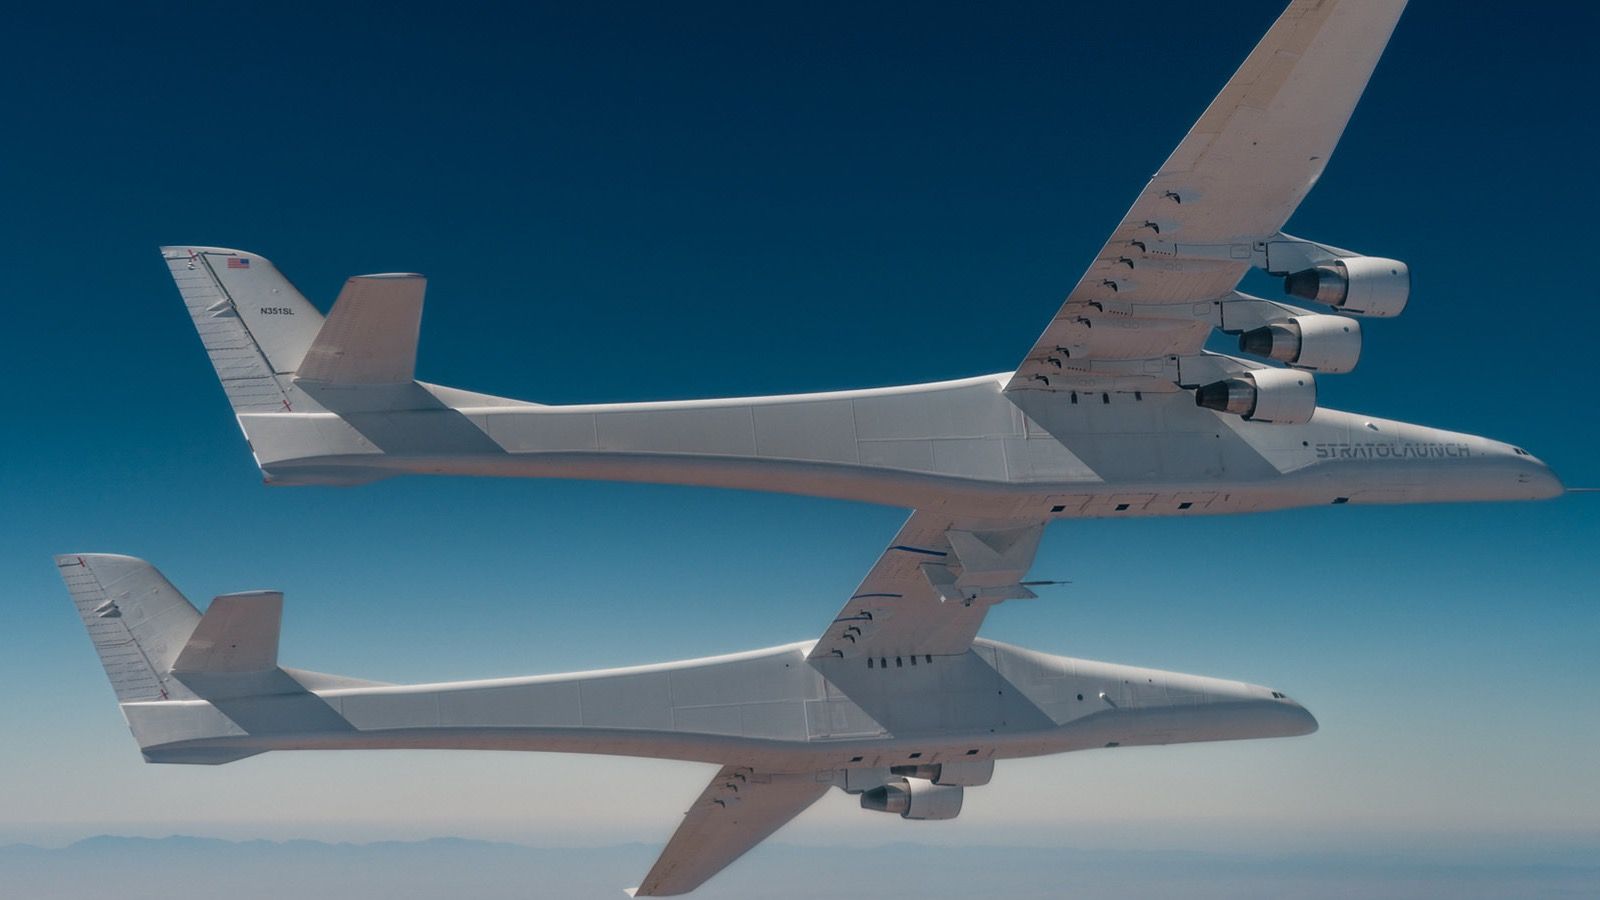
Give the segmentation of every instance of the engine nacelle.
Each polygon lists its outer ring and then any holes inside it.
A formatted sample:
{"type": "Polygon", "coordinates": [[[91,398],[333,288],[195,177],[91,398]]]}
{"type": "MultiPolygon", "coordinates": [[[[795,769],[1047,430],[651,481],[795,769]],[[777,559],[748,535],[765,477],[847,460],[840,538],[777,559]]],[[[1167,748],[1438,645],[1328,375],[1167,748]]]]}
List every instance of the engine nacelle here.
{"type": "Polygon", "coordinates": [[[923,820],[953,819],[959,814],[963,800],[963,788],[959,786],[941,785],[918,779],[896,779],[879,787],[863,792],[859,803],[863,809],[899,814],[905,819],[923,820]]]}
{"type": "Polygon", "coordinates": [[[1277,360],[1298,368],[1333,373],[1350,372],[1355,366],[1361,353],[1362,339],[1359,321],[1343,316],[1313,314],[1293,317],[1245,332],[1240,337],[1241,352],[1277,360]]]}
{"type": "Polygon", "coordinates": [[[1390,317],[1400,314],[1409,299],[1410,283],[1409,269],[1404,263],[1396,260],[1372,257],[1345,257],[1330,263],[1290,274],[1285,279],[1284,289],[1290,295],[1331,305],[1355,315],[1378,317],[1390,317]]]}
{"type": "Polygon", "coordinates": [[[1196,404],[1202,407],[1241,416],[1246,420],[1285,424],[1303,424],[1311,419],[1317,407],[1315,379],[1310,373],[1293,369],[1264,368],[1242,373],[1235,377],[1203,386],[1196,391],[1196,404]]]}
{"type": "Polygon", "coordinates": [[[952,762],[891,767],[891,772],[896,775],[925,779],[938,785],[979,786],[988,784],[992,778],[995,763],[991,760],[960,760],[952,762]]]}

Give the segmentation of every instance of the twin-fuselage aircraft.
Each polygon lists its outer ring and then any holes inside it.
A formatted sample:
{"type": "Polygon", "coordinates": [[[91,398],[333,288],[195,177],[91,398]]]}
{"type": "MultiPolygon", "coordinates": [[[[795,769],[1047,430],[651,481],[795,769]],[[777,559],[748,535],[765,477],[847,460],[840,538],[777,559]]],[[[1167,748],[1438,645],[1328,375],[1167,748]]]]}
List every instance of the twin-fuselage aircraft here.
{"type": "Polygon", "coordinates": [[[771,397],[553,407],[417,382],[414,371],[425,279],[408,273],[351,277],[324,318],[265,257],[243,250],[173,246],[162,252],[266,481],[276,484],[355,484],[408,473],[654,481],[778,491],[908,506],[916,510],[818,640],[721,657],[625,669],[444,684],[392,685],[284,668],[277,663],[280,593],[222,595],[202,615],[146,562],[104,554],[67,554],[57,560],[146,760],[214,764],[284,749],[457,748],[603,753],[702,761],[722,766],[637,889],[639,896],[689,892],[837,786],[868,808],[917,820],[955,817],[965,789],[987,783],[997,760],[1093,748],[1300,735],[1317,728],[1310,714],[1281,692],[1242,683],[1051,656],[976,638],[989,607],[1033,594],[1027,577],[1045,525],[1054,519],[1231,513],[1314,505],[1541,499],[1561,493],[1559,480],[1527,451],[1496,440],[1320,408],[1315,380],[1351,370],[1362,351],[1362,321],[1399,315],[1410,298],[1408,266],[1285,234],[1285,223],[1322,172],[1401,12],[1403,0],[1294,0],[1149,183],[1015,372],[922,385],[771,397]],[[1252,267],[1282,278],[1284,299],[1248,296],[1237,288],[1252,267]],[[1216,331],[1238,337],[1237,356],[1204,349],[1216,331]]]}

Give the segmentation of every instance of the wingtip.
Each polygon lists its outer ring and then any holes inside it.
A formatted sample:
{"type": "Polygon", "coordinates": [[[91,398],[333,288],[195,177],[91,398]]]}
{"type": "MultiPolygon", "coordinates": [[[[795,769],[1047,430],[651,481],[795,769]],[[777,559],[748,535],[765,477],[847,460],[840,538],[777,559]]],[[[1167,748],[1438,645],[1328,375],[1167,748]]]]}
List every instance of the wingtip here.
{"type": "Polygon", "coordinates": [[[623,889],[624,893],[631,898],[636,896],[639,889],[640,888],[636,886],[623,889]]]}

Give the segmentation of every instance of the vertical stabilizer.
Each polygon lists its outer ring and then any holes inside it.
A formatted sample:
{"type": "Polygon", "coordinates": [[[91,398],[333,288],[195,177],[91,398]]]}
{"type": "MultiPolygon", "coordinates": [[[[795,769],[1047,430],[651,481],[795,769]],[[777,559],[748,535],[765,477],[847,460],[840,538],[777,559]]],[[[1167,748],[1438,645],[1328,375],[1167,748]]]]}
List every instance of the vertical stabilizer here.
{"type": "Polygon", "coordinates": [[[161,250],[214,368],[236,413],[285,411],[292,409],[290,382],[323,325],[323,317],[267,259],[248,252],[222,248],[172,246],[161,250]]]}
{"type": "Polygon", "coordinates": [[[107,554],[70,554],[56,557],[56,563],[120,703],[193,697],[191,692],[170,675],[173,665],[201,620],[199,611],[151,565],[137,558],[107,554]]]}

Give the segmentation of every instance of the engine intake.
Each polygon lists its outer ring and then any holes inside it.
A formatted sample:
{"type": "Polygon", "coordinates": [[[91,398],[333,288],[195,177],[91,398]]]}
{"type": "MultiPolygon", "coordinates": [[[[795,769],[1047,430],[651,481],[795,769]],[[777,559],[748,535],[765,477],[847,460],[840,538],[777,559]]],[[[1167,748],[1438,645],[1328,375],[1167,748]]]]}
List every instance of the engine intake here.
{"type": "Polygon", "coordinates": [[[1410,286],[1409,268],[1401,261],[1376,257],[1348,257],[1288,275],[1285,279],[1284,288],[1289,295],[1330,305],[1356,315],[1376,317],[1392,317],[1402,312],[1409,298],[1410,286]]]}
{"type": "Polygon", "coordinates": [[[860,804],[863,809],[899,814],[903,818],[917,820],[934,820],[953,819],[959,814],[963,800],[963,788],[959,786],[941,785],[918,779],[905,779],[901,778],[861,793],[860,804]]]}
{"type": "Polygon", "coordinates": [[[1313,314],[1293,317],[1245,332],[1240,337],[1241,352],[1277,360],[1302,369],[1332,373],[1350,372],[1355,366],[1361,353],[1362,339],[1359,321],[1343,316],[1313,314]]]}
{"type": "Polygon", "coordinates": [[[1243,373],[1235,377],[1202,386],[1196,390],[1196,404],[1201,407],[1241,416],[1245,420],[1284,424],[1303,424],[1311,419],[1316,409],[1316,389],[1314,377],[1309,373],[1291,369],[1265,368],[1243,373]]]}

